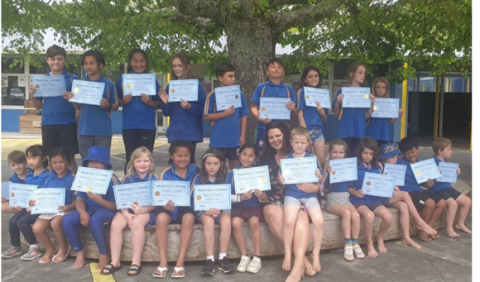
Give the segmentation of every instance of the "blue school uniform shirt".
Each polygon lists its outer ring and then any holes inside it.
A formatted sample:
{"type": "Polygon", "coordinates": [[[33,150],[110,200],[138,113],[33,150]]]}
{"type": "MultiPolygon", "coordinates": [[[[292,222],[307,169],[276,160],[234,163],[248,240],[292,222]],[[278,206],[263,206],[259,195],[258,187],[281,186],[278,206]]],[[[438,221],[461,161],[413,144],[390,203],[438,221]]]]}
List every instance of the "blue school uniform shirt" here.
{"type": "MultiPolygon", "coordinates": [[[[211,126],[210,147],[215,148],[235,148],[239,147],[239,141],[241,134],[241,127],[240,122],[241,118],[249,113],[245,97],[241,92],[241,98],[242,108],[236,108],[234,113],[227,117],[217,120],[211,122],[211,126]]],[[[203,116],[214,113],[220,113],[225,111],[223,110],[217,111],[216,107],[215,92],[212,92],[207,96],[203,116]]]]}
{"type": "MultiPolygon", "coordinates": [[[[286,184],[285,187],[285,196],[288,196],[293,197],[297,199],[304,198],[310,198],[317,197],[317,193],[306,193],[301,191],[297,186],[297,184],[286,184]]],[[[311,154],[307,151],[304,157],[315,157],[315,156],[311,154]]],[[[285,157],[285,159],[287,159],[294,158],[292,153],[285,157]]],[[[316,159],[317,165],[317,169],[321,170],[320,165],[318,161],[318,159],[316,159]]]]}
{"type": "Polygon", "coordinates": [[[327,193],[334,192],[348,192],[348,188],[350,187],[354,187],[354,183],[353,181],[349,181],[336,183],[330,184],[330,174],[328,174],[324,183],[324,187],[327,188],[328,188],[327,193]]]}
{"type": "MultiPolygon", "coordinates": [[[[79,126],[78,135],[89,136],[112,136],[112,132],[111,111],[103,108],[98,105],[94,105],[82,104],[79,122],[79,126]]],[[[102,76],[93,82],[101,82],[105,83],[105,86],[103,95],[103,99],[106,99],[111,105],[116,104],[116,99],[114,83],[102,76]]],[[[87,77],[83,80],[88,81],[92,81],[87,77]]]]}
{"type": "MultiPolygon", "coordinates": [[[[370,170],[362,164],[360,164],[357,169],[357,181],[352,183],[355,185],[355,189],[357,190],[361,190],[362,188],[363,182],[365,175],[366,172],[373,173],[381,174],[380,168],[376,168],[372,166],[370,170]]],[[[353,204],[374,204],[380,201],[383,198],[379,197],[370,195],[364,195],[364,197],[357,197],[351,194],[350,195],[350,202],[353,204]]]]}
{"type": "Polygon", "coordinates": [[[158,180],[158,176],[154,174],[148,174],[143,178],[141,178],[136,172],[134,175],[127,177],[126,176],[122,179],[121,183],[124,184],[135,183],[139,182],[154,181],[158,180]]]}
{"type": "MultiPolygon", "coordinates": [[[[410,193],[416,191],[420,192],[421,194],[423,191],[423,189],[417,182],[412,169],[409,162],[407,160],[403,159],[398,159],[396,164],[401,164],[407,166],[405,178],[405,185],[403,186],[399,186],[400,190],[403,191],[410,193]]],[[[419,161],[417,158],[417,162],[419,161]]]]}
{"type": "MultiPolygon", "coordinates": [[[[316,108],[317,107],[312,107],[306,106],[305,99],[304,89],[302,88],[299,93],[298,101],[298,105],[297,109],[303,111],[304,113],[304,119],[308,130],[312,130],[314,126],[318,126],[320,128],[319,129],[323,131],[323,123],[321,119],[321,117],[316,108]]],[[[324,108],[324,110],[326,114],[328,113],[328,109],[324,108]]]]}
{"type": "MultiPolygon", "coordinates": [[[[451,183],[443,182],[439,182],[435,181],[435,184],[428,190],[433,193],[452,188],[452,187],[451,183]]],[[[440,162],[442,162],[437,156],[433,156],[434,160],[437,166],[439,166],[440,162]]],[[[444,161],[447,162],[447,160],[444,161]]]]}
{"type": "MultiPolygon", "coordinates": [[[[133,96],[130,102],[122,107],[123,122],[122,129],[156,129],[156,109],[146,104],[141,100],[141,96],[133,96]]],[[[123,89],[122,85],[123,81],[123,77],[120,77],[116,84],[116,91],[118,99],[123,99],[123,89]]],[[[149,97],[151,97],[153,101],[161,101],[158,95],[154,95],[149,97]]],[[[159,83],[156,80],[156,94],[161,87],[159,83]]]]}
{"type": "MultiPolygon", "coordinates": [[[[343,108],[341,104],[340,106],[338,130],[338,138],[345,138],[352,137],[362,139],[365,135],[366,121],[365,116],[366,108],[343,108]]],[[[338,95],[341,94],[341,88],[335,96],[332,106],[333,107],[335,106],[338,95]]]]}
{"type": "MultiPolygon", "coordinates": [[[[63,125],[76,124],[76,111],[72,103],[71,103],[66,99],[62,96],[56,97],[38,97],[38,100],[43,101],[42,111],[41,112],[42,118],[41,125],[63,125]]],[[[62,74],[65,78],[66,91],[71,91],[72,85],[73,80],[78,78],[75,74],[71,74],[66,71],[62,74]]],[[[47,72],[45,76],[51,76],[51,72],[47,72]]]]}
{"type": "MultiPolygon", "coordinates": [[[[107,193],[105,195],[101,195],[103,199],[108,201],[115,202],[115,198],[113,188],[114,185],[119,185],[120,181],[119,180],[115,174],[113,174],[107,190],[107,193]]],[[[80,190],[77,194],[77,196],[86,200],[86,206],[89,207],[100,207],[102,206],[98,203],[90,199],[85,192],[80,192],[80,190]]]]}
{"type": "MultiPolygon", "coordinates": [[[[260,205],[260,203],[258,199],[254,193],[252,191],[252,198],[248,200],[244,201],[242,201],[239,203],[233,203],[233,206],[238,205],[244,205],[250,207],[259,207],[260,205]]],[[[228,173],[226,183],[231,184],[231,194],[233,195],[237,194],[235,192],[234,173],[234,170],[241,169],[241,165],[239,165],[233,170],[232,170],[228,173]]],[[[252,187],[252,189],[255,189],[255,187],[252,187]]]]}
{"type": "Polygon", "coordinates": [[[36,185],[40,188],[43,187],[45,180],[48,176],[49,175],[49,171],[50,170],[46,169],[38,175],[34,176],[34,171],[33,169],[26,175],[25,180],[25,184],[32,185],[36,185]]]}
{"type": "MultiPolygon", "coordinates": [[[[203,142],[203,113],[206,97],[202,84],[198,83],[198,102],[188,102],[191,104],[191,108],[187,110],[182,107],[180,102],[169,102],[168,104],[160,106],[164,116],[170,116],[170,124],[167,129],[166,133],[169,143],[181,139],[197,142],[203,142]]],[[[166,91],[168,94],[169,89],[168,85],[166,91]]]]}
{"type": "MultiPolygon", "coordinates": [[[[14,183],[21,184],[25,184],[25,180],[20,179],[16,173],[14,173],[9,179],[9,181],[14,183]]],[[[28,172],[32,171],[28,168],[26,168],[30,171],[28,172]]]]}
{"type": "MultiPolygon", "coordinates": [[[[283,80],[279,85],[275,84],[269,80],[270,81],[259,84],[253,94],[251,100],[255,105],[260,106],[260,97],[268,97],[289,98],[293,101],[295,105],[297,105],[297,101],[295,93],[292,87],[288,85],[284,84],[283,80]]],[[[256,129],[266,129],[266,124],[257,121],[256,129]]],[[[271,121],[276,121],[275,119],[271,121]]],[[[287,121],[286,119],[282,121],[287,121]]]]}
{"type": "Polygon", "coordinates": [[[53,170],[46,178],[43,187],[46,188],[63,188],[66,190],[65,193],[65,205],[69,205],[73,203],[74,192],[76,192],[70,189],[72,185],[74,180],[74,176],[71,170],[67,174],[60,178],[57,175],[53,170]]]}
{"type": "Polygon", "coordinates": [[[365,135],[374,138],[375,140],[388,141],[390,140],[390,118],[370,118],[367,124],[365,131],[365,135]]]}

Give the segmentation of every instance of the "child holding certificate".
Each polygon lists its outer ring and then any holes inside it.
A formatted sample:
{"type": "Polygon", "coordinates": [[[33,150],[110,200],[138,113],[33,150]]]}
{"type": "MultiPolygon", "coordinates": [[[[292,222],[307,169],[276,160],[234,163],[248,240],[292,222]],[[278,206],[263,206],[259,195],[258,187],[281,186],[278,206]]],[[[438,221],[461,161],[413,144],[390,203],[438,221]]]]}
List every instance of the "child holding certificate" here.
{"type": "Polygon", "coordinates": [[[323,132],[323,124],[327,119],[327,112],[317,100],[316,107],[312,107],[306,106],[305,97],[305,92],[303,87],[321,88],[322,82],[321,75],[318,69],[313,66],[307,66],[303,71],[301,76],[303,85],[298,94],[298,117],[299,125],[309,129],[313,145],[314,151],[322,167],[325,165],[325,140],[323,132]]]}
{"type": "MultiPolygon", "coordinates": [[[[180,238],[179,254],[176,265],[172,274],[172,278],[181,278],[185,277],[185,272],[184,263],[188,247],[193,234],[193,227],[195,219],[195,213],[193,207],[193,201],[190,200],[191,205],[188,207],[175,207],[174,202],[169,200],[166,206],[160,206],[155,209],[156,219],[156,233],[157,243],[160,261],[158,266],[152,276],[159,278],[163,278],[166,276],[168,269],[167,257],[168,225],[172,220],[182,224],[180,238]]],[[[169,162],[170,166],[161,173],[159,177],[160,180],[187,181],[191,183],[199,170],[198,167],[190,163],[190,158],[193,151],[191,142],[184,140],[176,140],[171,143],[169,150],[170,158],[169,162]]]]}
{"type": "MultiPolygon", "coordinates": [[[[374,138],[377,142],[379,146],[389,142],[391,140],[390,135],[390,125],[396,122],[398,118],[377,118],[369,117],[367,124],[365,134],[374,138]]],[[[378,77],[374,79],[371,88],[371,90],[374,95],[376,99],[383,98],[389,98],[389,83],[387,79],[383,77],[378,77]]],[[[403,115],[403,110],[399,108],[398,113],[400,119],[403,115]]]]}
{"type": "MultiPolygon", "coordinates": [[[[107,275],[115,272],[121,268],[120,257],[123,241],[123,231],[127,226],[130,228],[132,236],[132,242],[133,256],[131,265],[127,274],[129,276],[134,276],[139,274],[141,270],[141,258],[145,242],[145,228],[155,224],[154,206],[145,206],[131,205],[131,208],[118,211],[112,221],[110,229],[110,241],[111,263],[103,268],[101,274],[107,275]]],[[[154,173],[154,162],[152,154],[150,150],[143,146],[134,150],[127,166],[127,173],[122,180],[122,184],[134,183],[147,181],[158,180],[158,178],[154,173]]]]}
{"type": "MultiPolygon", "coordinates": [[[[65,234],[76,255],[74,267],[79,268],[85,266],[85,250],[78,231],[79,226],[88,227],[98,247],[99,255],[99,261],[97,269],[101,270],[109,263],[109,256],[107,242],[107,233],[105,225],[111,222],[116,212],[116,206],[113,186],[118,185],[119,181],[117,177],[113,174],[109,183],[106,194],[102,195],[90,192],[78,192],[75,203],[75,209],[64,216],[62,223],[65,234]]],[[[102,146],[93,146],[88,149],[87,155],[82,164],[85,167],[108,170],[112,169],[110,162],[110,151],[102,146]]]]}
{"type": "MultiPolygon", "coordinates": [[[[251,273],[258,273],[262,266],[260,257],[261,253],[261,233],[259,225],[259,221],[263,221],[263,215],[257,195],[263,194],[263,192],[252,187],[252,190],[240,195],[235,194],[234,172],[232,169],[227,176],[227,183],[231,183],[232,191],[232,227],[234,237],[241,254],[242,254],[239,265],[237,267],[237,272],[243,272],[247,271],[251,273]],[[246,247],[243,232],[243,224],[247,219],[252,233],[252,239],[254,247],[254,256],[251,260],[246,247]]],[[[239,150],[240,165],[235,169],[249,168],[255,165],[258,155],[258,149],[254,144],[248,143],[241,146],[239,150]]]]}
{"type": "MultiPolygon", "coordinates": [[[[440,195],[446,202],[447,211],[446,218],[446,235],[451,238],[459,237],[459,234],[455,232],[453,226],[457,210],[458,208],[458,219],[455,228],[461,230],[466,233],[471,234],[471,230],[465,226],[465,221],[470,209],[472,202],[469,197],[452,188],[451,183],[445,182],[439,182],[437,178],[434,185],[430,188],[430,192],[440,195]]],[[[449,139],[440,137],[435,140],[432,145],[432,148],[435,154],[434,159],[438,166],[441,162],[445,162],[452,156],[452,143],[449,139]]],[[[460,168],[457,168],[457,174],[461,174],[460,168]]]]}
{"type": "MultiPolygon", "coordinates": [[[[205,92],[201,84],[198,82],[198,94],[197,101],[191,101],[189,102],[181,99],[181,102],[169,102],[168,99],[169,85],[166,90],[161,89],[159,95],[163,103],[161,107],[164,116],[170,116],[170,124],[166,133],[169,143],[181,139],[189,141],[192,146],[192,150],[190,158],[190,162],[194,164],[195,162],[195,150],[197,142],[203,142],[202,119],[206,97],[205,92]]],[[[192,74],[190,62],[188,56],[184,54],[176,54],[172,60],[171,65],[170,80],[177,80],[192,79],[193,75],[192,74]]]]}

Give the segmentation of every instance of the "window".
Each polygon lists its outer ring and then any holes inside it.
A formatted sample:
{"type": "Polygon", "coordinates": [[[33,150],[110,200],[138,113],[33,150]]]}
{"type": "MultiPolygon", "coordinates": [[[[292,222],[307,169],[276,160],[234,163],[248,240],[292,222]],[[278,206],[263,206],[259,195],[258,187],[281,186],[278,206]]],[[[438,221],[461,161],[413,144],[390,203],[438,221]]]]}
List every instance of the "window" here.
{"type": "Polygon", "coordinates": [[[2,105],[24,105],[26,86],[26,80],[25,76],[10,76],[2,75],[2,105]]]}
{"type": "Polygon", "coordinates": [[[8,74],[15,73],[19,74],[23,74],[25,70],[24,68],[23,59],[19,58],[8,57],[2,56],[2,73],[8,74]]]}

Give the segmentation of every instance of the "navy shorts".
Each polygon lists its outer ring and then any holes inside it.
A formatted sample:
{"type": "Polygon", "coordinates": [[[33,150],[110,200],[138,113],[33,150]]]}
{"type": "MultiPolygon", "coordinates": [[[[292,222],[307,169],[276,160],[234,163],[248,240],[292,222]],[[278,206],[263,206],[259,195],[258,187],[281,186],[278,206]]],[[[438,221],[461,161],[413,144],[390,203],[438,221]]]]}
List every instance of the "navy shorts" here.
{"type": "Polygon", "coordinates": [[[377,208],[381,206],[386,206],[383,204],[383,200],[380,200],[372,204],[360,203],[352,203],[353,206],[357,209],[361,206],[365,206],[369,208],[372,212],[376,210],[377,208]]]}
{"type": "Polygon", "coordinates": [[[164,209],[160,206],[158,206],[155,210],[155,217],[162,213],[167,213],[165,214],[169,215],[172,220],[172,221],[181,223],[183,216],[187,214],[193,214],[191,215],[194,216],[194,219],[196,214],[192,207],[177,207],[177,211],[176,216],[174,219],[172,216],[172,212],[164,209]]]}
{"type": "Polygon", "coordinates": [[[230,160],[230,161],[239,160],[239,157],[237,153],[237,148],[214,148],[220,150],[224,158],[230,160]]]}
{"type": "Polygon", "coordinates": [[[424,203],[429,199],[430,199],[434,200],[437,204],[440,200],[444,199],[438,194],[429,192],[425,190],[421,192],[417,191],[414,191],[409,193],[414,204],[417,210],[420,211],[424,208],[424,203]]]}
{"type": "Polygon", "coordinates": [[[68,149],[73,156],[79,153],[79,148],[77,136],[77,126],[74,122],[74,124],[60,125],[41,125],[42,135],[42,142],[43,146],[48,154],[53,149],[57,147],[62,147],[68,149]]]}
{"type": "Polygon", "coordinates": [[[448,188],[450,189],[441,190],[437,192],[431,194],[436,194],[442,197],[443,199],[448,200],[449,198],[453,198],[455,200],[461,195],[463,194],[452,188],[448,188]]]}

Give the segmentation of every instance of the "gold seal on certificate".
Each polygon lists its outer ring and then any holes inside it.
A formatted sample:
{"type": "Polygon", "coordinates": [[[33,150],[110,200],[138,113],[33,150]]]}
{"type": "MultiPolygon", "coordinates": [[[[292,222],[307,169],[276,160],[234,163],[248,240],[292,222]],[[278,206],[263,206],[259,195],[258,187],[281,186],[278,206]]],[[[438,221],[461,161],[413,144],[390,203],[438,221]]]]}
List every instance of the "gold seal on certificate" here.
{"type": "Polygon", "coordinates": [[[171,200],[175,206],[184,207],[191,205],[191,191],[190,182],[186,181],[177,181],[161,180],[156,181],[152,181],[152,200],[154,206],[165,206],[171,200]]]}

